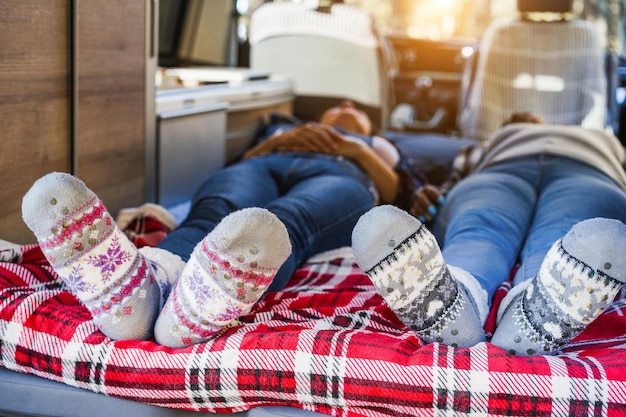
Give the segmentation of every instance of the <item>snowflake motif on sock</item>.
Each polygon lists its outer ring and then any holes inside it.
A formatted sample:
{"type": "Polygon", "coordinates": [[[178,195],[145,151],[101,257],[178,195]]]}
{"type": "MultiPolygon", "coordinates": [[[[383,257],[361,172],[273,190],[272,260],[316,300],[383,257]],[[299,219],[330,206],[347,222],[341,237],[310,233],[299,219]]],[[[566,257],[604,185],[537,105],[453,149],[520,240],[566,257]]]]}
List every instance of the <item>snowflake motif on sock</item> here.
{"type": "Polygon", "coordinates": [[[75,294],[81,292],[93,291],[93,286],[89,284],[83,280],[83,270],[80,264],[75,264],[68,276],[64,281],[70,291],[75,294]]]}
{"type": "Polygon", "coordinates": [[[195,293],[201,290],[202,286],[203,279],[201,275],[201,269],[196,265],[194,265],[193,272],[187,276],[189,277],[185,282],[191,292],[195,293]]]}
{"type": "Polygon", "coordinates": [[[221,294],[216,289],[212,289],[205,284],[203,274],[201,269],[198,265],[194,265],[194,271],[187,277],[189,278],[186,282],[188,288],[192,294],[197,304],[200,306],[206,305],[208,300],[221,298],[221,294]]]}
{"type": "Polygon", "coordinates": [[[111,246],[107,249],[106,253],[102,253],[95,256],[90,256],[87,260],[88,263],[100,269],[103,282],[107,282],[119,266],[132,259],[133,257],[132,253],[122,250],[122,248],[117,235],[113,237],[111,246]]]}
{"type": "Polygon", "coordinates": [[[200,306],[208,306],[211,300],[220,300],[225,295],[215,288],[208,287],[207,285],[203,287],[199,287],[194,291],[194,295],[197,303],[200,306]]]}
{"type": "Polygon", "coordinates": [[[234,302],[231,299],[226,301],[225,311],[221,314],[215,314],[215,321],[228,321],[243,314],[244,311],[234,302]]]}
{"type": "Polygon", "coordinates": [[[160,272],[160,265],[156,262],[150,259],[146,260],[148,261],[155,274],[150,276],[150,283],[156,283],[159,287],[160,291],[162,300],[166,300],[171,290],[171,286],[168,280],[162,279],[156,280],[155,278],[160,272]]]}

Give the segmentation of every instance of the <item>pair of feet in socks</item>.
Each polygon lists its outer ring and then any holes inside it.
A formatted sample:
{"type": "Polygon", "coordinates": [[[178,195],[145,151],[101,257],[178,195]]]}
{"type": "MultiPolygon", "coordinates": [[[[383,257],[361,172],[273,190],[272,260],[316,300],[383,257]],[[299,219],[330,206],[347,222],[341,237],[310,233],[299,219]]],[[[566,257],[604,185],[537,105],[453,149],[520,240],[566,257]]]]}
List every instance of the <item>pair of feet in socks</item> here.
{"type": "MultiPolygon", "coordinates": [[[[286,228],[272,213],[260,208],[244,209],[228,215],[196,247],[186,263],[174,254],[155,248],[137,249],[117,226],[98,198],[78,179],[68,174],[52,173],[40,178],[24,197],[22,209],[25,222],[34,233],[47,259],[68,287],[91,312],[95,322],[111,339],[147,339],[153,335],[159,344],[180,348],[204,341],[245,313],[258,301],[291,251],[286,228]]],[[[397,316],[425,342],[442,342],[461,347],[469,347],[484,340],[480,299],[458,280],[470,274],[446,265],[433,235],[415,218],[393,206],[380,206],[372,209],[360,219],[353,232],[353,249],[357,261],[397,316]]],[[[530,354],[554,353],[578,334],[610,304],[626,278],[626,260],[622,255],[626,242],[626,225],[616,220],[592,219],[577,224],[549,250],[537,276],[503,310],[502,318],[491,342],[513,353],[530,354]]]]}
{"type": "Polygon", "coordinates": [[[291,252],[291,246],[285,226],[269,211],[259,208],[244,209],[228,215],[197,245],[186,264],[179,256],[158,248],[143,248],[138,250],[116,224],[97,196],[80,180],[68,174],[54,173],[41,177],[23,197],[22,212],[25,223],[34,233],[46,258],[74,295],[89,309],[97,326],[112,339],[148,339],[154,336],[158,343],[172,347],[184,347],[204,341],[248,311],[261,297],[279,269],[291,252]]]}
{"type": "MultiPolygon", "coordinates": [[[[626,225],[616,219],[594,218],[577,223],[560,239],[552,245],[535,277],[511,291],[500,307],[498,326],[490,342],[513,354],[528,355],[556,353],[608,307],[626,280],[626,259],[623,255],[626,244],[626,225]]],[[[465,271],[445,264],[435,237],[414,217],[393,206],[377,206],[361,217],[353,232],[353,248],[357,263],[370,278],[379,292],[396,315],[425,342],[443,342],[454,346],[468,347],[485,340],[483,325],[484,320],[478,312],[487,310],[486,300],[480,301],[476,290],[478,283],[465,271]]]]}

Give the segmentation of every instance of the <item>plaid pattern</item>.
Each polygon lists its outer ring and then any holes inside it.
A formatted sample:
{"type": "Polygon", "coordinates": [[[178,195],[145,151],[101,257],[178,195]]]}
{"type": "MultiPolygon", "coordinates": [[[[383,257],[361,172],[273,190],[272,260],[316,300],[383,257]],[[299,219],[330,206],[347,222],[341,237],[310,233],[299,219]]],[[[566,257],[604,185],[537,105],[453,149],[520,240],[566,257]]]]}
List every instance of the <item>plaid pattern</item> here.
{"type": "Polygon", "coordinates": [[[128,238],[139,248],[146,246],[155,246],[171,232],[171,229],[167,225],[160,221],[155,216],[139,213],[123,229],[128,238]]]}
{"type": "Polygon", "coordinates": [[[621,298],[558,356],[514,357],[486,342],[469,349],[456,349],[437,343],[424,346],[389,310],[368,279],[350,258],[307,264],[297,272],[286,290],[269,294],[239,324],[227,329],[212,341],[182,349],[167,348],[150,341],[111,341],[95,328],[90,315],[45,262],[37,246],[23,246],[21,257],[11,256],[12,262],[0,263],[0,363],[2,367],[39,376],[100,393],[165,407],[213,412],[237,412],[261,405],[288,405],[340,417],[444,415],[626,416],[626,298],[621,298]]]}

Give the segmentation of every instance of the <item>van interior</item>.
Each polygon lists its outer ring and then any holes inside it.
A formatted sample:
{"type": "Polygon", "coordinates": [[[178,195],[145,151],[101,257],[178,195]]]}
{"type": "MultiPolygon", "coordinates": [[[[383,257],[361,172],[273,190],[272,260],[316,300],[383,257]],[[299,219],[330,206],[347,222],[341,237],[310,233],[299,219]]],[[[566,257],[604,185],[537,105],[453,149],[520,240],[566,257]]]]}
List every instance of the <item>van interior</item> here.
{"type": "MultiPolygon", "coordinates": [[[[483,143],[514,111],[533,111],[552,123],[606,130],[626,145],[626,63],[624,53],[626,4],[616,0],[145,0],[105,1],[0,0],[0,69],[0,125],[2,129],[0,208],[0,416],[296,416],[537,415],[626,416],[626,290],[621,293],[606,312],[557,356],[514,356],[486,342],[464,350],[438,343],[423,345],[382,304],[371,283],[355,264],[349,247],[315,256],[299,269],[286,289],[267,296],[250,314],[213,340],[187,348],[166,348],[153,341],[114,341],[103,335],[46,261],[21,216],[21,198],[36,179],[51,171],[69,172],[84,180],[113,214],[151,204],[164,208],[178,223],[186,216],[193,193],[207,176],[231,162],[252,145],[259,130],[274,113],[289,114],[305,121],[317,120],[325,109],[348,98],[369,115],[378,134],[392,139],[421,165],[431,184],[441,184],[451,170],[455,154],[468,144],[483,143]]],[[[140,238],[167,234],[167,224],[132,223],[140,238]]],[[[511,287],[506,281],[493,302],[487,326],[493,326],[498,303],[511,287]]]]}

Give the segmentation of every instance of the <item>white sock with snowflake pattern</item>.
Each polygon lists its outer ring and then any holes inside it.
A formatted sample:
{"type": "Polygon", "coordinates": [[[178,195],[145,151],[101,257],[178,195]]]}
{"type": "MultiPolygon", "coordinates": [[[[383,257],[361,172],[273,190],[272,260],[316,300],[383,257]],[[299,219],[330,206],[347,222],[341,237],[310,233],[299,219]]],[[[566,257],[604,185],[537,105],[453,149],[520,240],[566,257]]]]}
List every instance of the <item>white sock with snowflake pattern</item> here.
{"type": "Polygon", "coordinates": [[[247,208],[229,214],[196,246],[179,279],[173,288],[155,326],[155,337],[158,343],[171,347],[183,347],[202,342],[211,338],[216,332],[232,323],[243,314],[247,314],[264,293],[273,280],[274,276],[291,252],[291,245],[286,228],[276,216],[267,210],[260,208],[247,208]]]}
{"type": "MultiPolygon", "coordinates": [[[[471,294],[452,273],[445,263],[435,238],[425,225],[409,214],[394,206],[384,205],[375,207],[362,216],[353,230],[352,245],[356,260],[360,267],[369,277],[390,308],[395,312],[399,319],[419,336],[425,343],[440,342],[459,347],[470,347],[485,339],[479,307],[471,294]]],[[[457,268],[453,270],[458,274],[463,273],[473,280],[468,273],[457,268]]]]}
{"type": "MultiPolygon", "coordinates": [[[[46,258],[68,288],[90,311],[96,324],[105,335],[113,339],[147,339],[152,336],[154,324],[167,288],[167,278],[162,278],[163,273],[155,272],[155,264],[143,256],[116,225],[113,219],[97,196],[79,179],[67,173],[50,173],[37,180],[23,198],[22,213],[25,223],[33,231],[46,258]]],[[[173,273],[185,263],[169,252],[164,256],[171,265],[162,269],[167,273],[173,273]]]]}
{"type": "Polygon", "coordinates": [[[509,302],[505,298],[499,312],[501,318],[490,342],[514,354],[524,355],[553,354],[579,334],[609,306],[626,280],[626,225],[618,220],[598,218],[581,221],[573,226],[563,238],[554,243],[546,255],[537,275],[527,283],[526,289],[509,302]]]}

